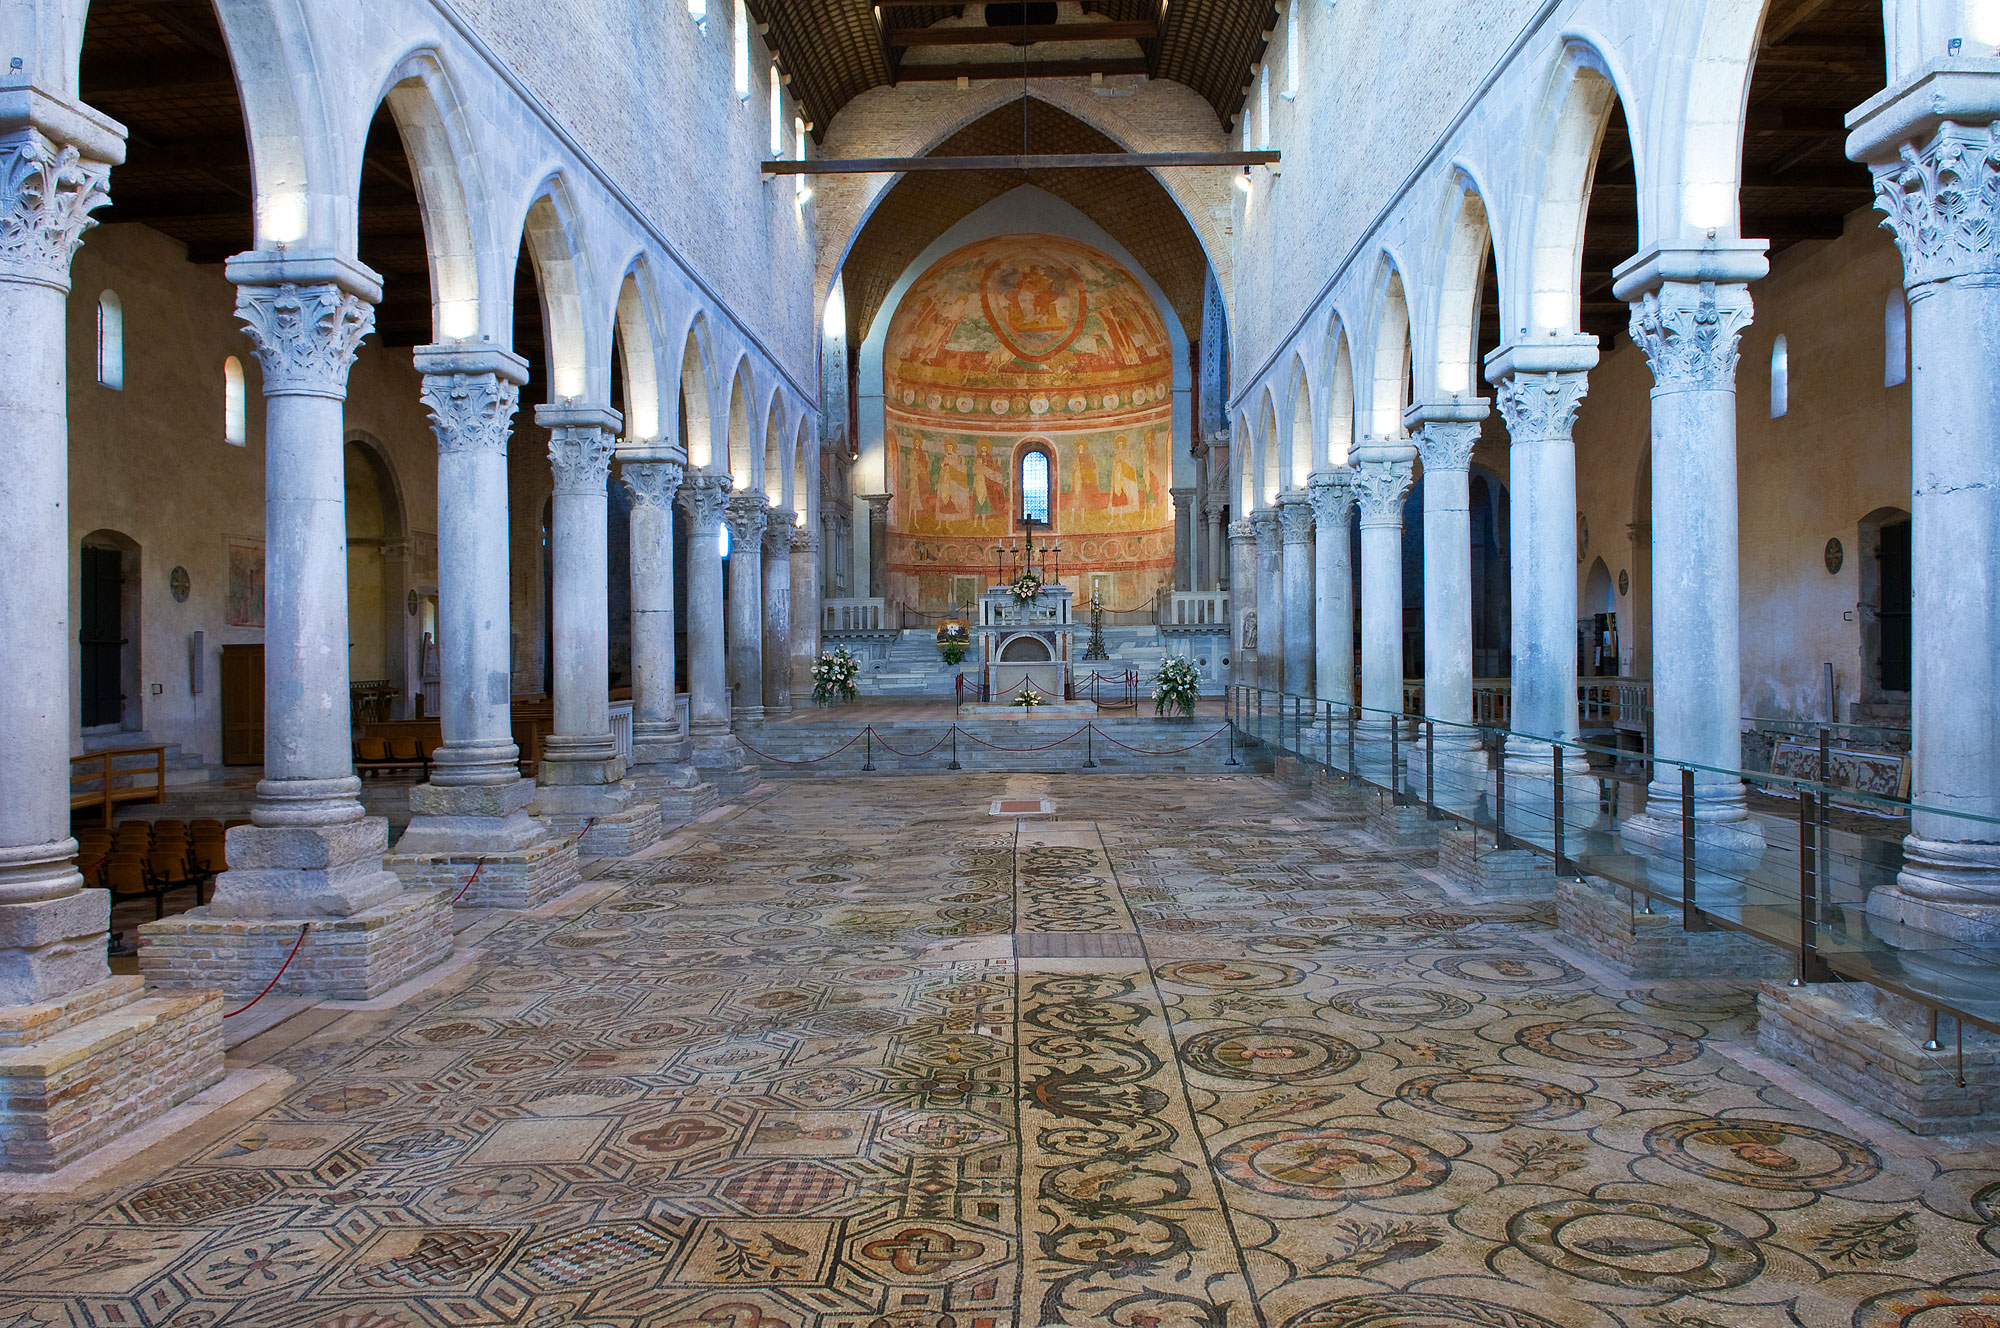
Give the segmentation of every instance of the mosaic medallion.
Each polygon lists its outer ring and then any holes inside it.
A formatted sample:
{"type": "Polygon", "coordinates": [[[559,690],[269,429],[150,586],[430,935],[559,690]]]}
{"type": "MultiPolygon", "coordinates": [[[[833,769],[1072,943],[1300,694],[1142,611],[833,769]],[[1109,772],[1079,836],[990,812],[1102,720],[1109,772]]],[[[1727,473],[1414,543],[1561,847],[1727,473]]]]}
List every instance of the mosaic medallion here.
{"type": "Polygon", "coordinates": [[[1463,1072],[1426,1075],[1406,1082],[1397,1093],[1399,1100],[1426,1112],[1453,1120],[1505,1124],[1526,1124],[1562,1119],[1584,1109],[1584,1097],[1556,1084],[1503,1074],[1463,1072]]]}
{"type": "Polygon", "coordinates": [[[1343,1071],[1357,1063],[1360,1053],[1354,1046],[1327,1033],[1272,1025],[1261,1028],[1238,1027],[1209,1030],[1188,1040],[1179,1050],[1180,1059],[1188,1068],[1229,1079],[1268,1082],[1310,1079],[1343,1071]]]}
{"type": "Polygon", "coordinates": [[[1687,1063],[1702,1054],[1697,1040],[1665,1028],[1626,1019],[1602,1018],[1548,1022],[1519,1029],[1513,1038],[1518,1045],[1555,1060],[1578,1064],[1632,1068],[1657,1068],[1687,1063]]]}
{"type": "Polygon", "coordinates": [[[1648,1132],[1643,1143],[1650,1154],[1679,1169],[1698,1176],[1759,1189],[1825,1191],[1858,1184],[1874,1177],[1883,1169],[1880,1157],[1871,1146],[1827,1131],[1783,1121],[1741,1118],[1704,1118],[1662,1125],[1648,1132]]]}
{"type": "Polygon", "coordinates": [[[1159,969],[1159,977],[1173,983],[1206,987],[1219,990],[1263,990],[1293,985],[1303,980],[1303,971],[1288,965],[1256,961],[1191,960],[1168,964],[1159,969]]]}
{"type": "Polygon", "coordinates": [[[1515,986],[1539,986],[1578,980],[1584,976],[1581,971],[1566,962],[1547,955],[1478,953],[1450,956],[1439,960],[1433,965],[1434,971],[1470,981],[1515,986]]]}
{"type": "Polygon", "coordinates": [[[1337,991],[1327,1000],[1330,1007],[1351,1017],[1376,1021],[1411,1023],[1456,1018],[1469,1013],[1473,1007],[1471,1003],[1456,995],[1434,988],[1370,987],[1337,991]]]}
{"type": "Polygon", "coordinates": [[[1448,1160],[1417,1140],[1377,1131],[1330,1127],[1313,1129],[1289,1129],[1244,1138],[1218,1154],[1216,1168],[1226,1179],[1252,1190],[1292,1199],[1353,1201],[1381,1199],[1428,1190],[1444,1182],[1449,1170],[1448,1160]]]}
{"type": "Polygon", "coordinates": [[[1592,1282],[1634,1290],[1680,1294],[1715,1291],[1745,1284],[1762,1272],[1763,1260],[1753,1242],[1732,1228],[1688,1210],[1647,1202],[1576,1198],[1547,1204],[1517,1214],[1508,1222],[1508,1240],[1526,1255],[1557,1271],[1592,1282]]]}
{"type": "Polygon", "coordinates": [[[1863,1303],[1853,1316],[1853,1328],[1985,1328],[2000,1321],[2000,1288],[1968,1287],[1947,1288],[1909,1288],[1883,1294],[1863,1303]]]}
{"type": "Polygon", "coordinates": [[[1312,1308],[1286,1321],[1282,1328],[1558,1328],[1553,1322],[1535,1314],[1487,1302],[1454,1296],[1417,1294],[1375,1294],[1340,1299],[1312,1308]]]}

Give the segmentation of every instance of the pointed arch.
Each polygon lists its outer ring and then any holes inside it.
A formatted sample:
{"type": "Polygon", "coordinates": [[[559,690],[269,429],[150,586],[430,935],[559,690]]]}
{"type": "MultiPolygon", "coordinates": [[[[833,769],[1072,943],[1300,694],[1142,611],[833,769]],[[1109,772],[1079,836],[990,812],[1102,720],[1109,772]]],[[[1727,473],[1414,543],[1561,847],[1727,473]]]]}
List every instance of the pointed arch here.
{"type": "Polygon", "coordinates": [[[540,187],[526,212],[522,232],[536,272],[545,332],[550,401],[581,400],[591,388],[589,344],[582,292],[585,287],[585,259],[577,241],[575,214],[561,176],[552,176],[540,187]]]}
{"type": "MultiPolygon", "coordinates": [[[[471,147],[461,100],[436,50],[422,49],[405,56],[392,70],[378,103],[390,114],[410,165],[422,225],[431,287],[434,339],[440,342],[471,338],[483,328],[491,332],[494,312],[483,308],[478,236],[481,231],[471,212],[470,198],[488,196],[476,173],[469,190],[466,175],[477,171],[478,154],[471,147]]],[[[354,161],[357,185],[362,161],[354,161]]]]}
{"type": "Polygon", "coordinates": [[[650,273],[642,258],[629,267],[621,285],[615,314],[616,340],[622,353],[621,368],[625,390],[624,414],[627,438],[634,441],[651,440],[661,435],[660,362],[653,329],[650,273]]]}
{"type": "Polygon", "coordinates": [[[812,440],[811,417],[803,411],[797,424],[793,448],[793,463],[788,504],[797,515],[798,523],[803,526],[817,520],[818,507],[816,450],[811,445],[812,440]]]}
{"type": "Polygon", "coordinates": [[[1259,442],[1256,498],[1258,507],[1275,506],[1281,491],[1282,475],[1275,399],[1267,385],[1263,392],[1258,425],[1259,442]]]}
{"type": "MultiPolygon", "coordinates": [[[[1583,242],[1591,188],[1604,134],[1620,97],[1607,64],[1593,46],[1572,37],[1563,51],[1547,103],[1551,107],[1531,228],[1526,313],[1528,337],[1578,334],[1580,325],[1583,242]]],[[[1633,134],[1635,175],[1646,179],[1637,127],[1627,118],[1633,134]]],[[[1647,219],[1642,210],[1640,248],[1647,242],[1647,219]]]]}
{"type": "Polygon", "coordinates": [[[1433,369],[1434,389],[1442,396],[1469,396],[1476,390],[1478,365],[1477,350],[1481,298],[1486,260],[1492,250],[1491,226],[1483,197],[1469,177],[1460,172],[1454,186],[1455,197],[1447,226],[1436,317],[1436,357],[1433,369]]]}
{"type": "Polygon", "coordinates": [[[1231,464],[1235,472],[1235,486],[1236,501],[1232,515],[1238,521],[1246,520],[1257,505],[1257,492],[1254,456],[1256,449],[1250,421],[1246,415],[1238,414],[1232,434],[1231,464]]]}
{"type": "Polygon", "coordinates": [[[785,423],[782,396],[774,391],[768,404],[764,434],[762,476],[763,489],[773,508],[785,507],[785,481],[788,469],[785,453],[785,423]]]}
{"type": "Polygon", "coordinates": [[[747,358],[739,359],[731,380],[726,420],[727,430],[726,468],[731,478],[733,492],[740,493],[755,491],[756,461],[753,449],[753,426],[751,420],[752,386],[747,358]]]}
{"type": "Polygon", "coordinates": [[[1329,320],[1327,335],[1328,345],[1325,361],[1328,366],[1326,397],[1327,439],[1324,460],[1328,466],[1345,466],[1355,442],[1355,400],[1352,357],[1344,320],[1336,312],[1329,320]]]}

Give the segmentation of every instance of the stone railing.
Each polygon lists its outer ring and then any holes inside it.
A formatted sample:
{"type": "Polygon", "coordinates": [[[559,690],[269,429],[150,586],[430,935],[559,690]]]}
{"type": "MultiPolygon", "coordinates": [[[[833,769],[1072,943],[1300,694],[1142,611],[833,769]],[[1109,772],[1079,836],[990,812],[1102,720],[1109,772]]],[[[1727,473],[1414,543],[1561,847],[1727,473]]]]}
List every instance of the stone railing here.
{"type": "Polygon", "coordinates": [[[837,598],[824,600],[822,630],[830,633],[895,631],[901,628],[901,608],[882,596],[870,598],[837,598]]]}
{"type": "Polygon", "coordinates": [[[629,761],[633,752],[634,703],[630,700],[612,701],[609,710],[610,728],[619,755],[629,761]]]}
{"type": "Polygon", "coordinates": [[[1173,591],[1164,596],[1160,605],[1157,625],[1163,627],[1205,627],[1228,628],[1230,596],[1226,591],[1191,592],[1173,591]]]}

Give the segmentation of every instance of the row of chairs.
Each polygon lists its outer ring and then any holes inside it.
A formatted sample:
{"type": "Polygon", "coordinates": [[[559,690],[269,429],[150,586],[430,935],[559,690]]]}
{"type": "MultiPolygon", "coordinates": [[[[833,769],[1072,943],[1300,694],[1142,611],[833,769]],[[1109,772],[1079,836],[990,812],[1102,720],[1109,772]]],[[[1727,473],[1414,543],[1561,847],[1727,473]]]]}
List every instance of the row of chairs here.
{"type": "Polygon", "coordinates": [[[79,865],[88,882],[109,890],[115,902],[129,898],[152,898],[157,917],[163,917],[167,893],[191,885],[197,905],[203,902],[202,887],[227,868],[225,831],[248,820],[131,820],[122,821],[114,829],[90,828],[78,831],[79,865]]]}
{"type": "Polygon", "coordinates": [[[354,766],[359,776],[405,771],[416,771],[428,779],[432,747],[418,736],[392,738],[362,737],[354,741],[354,766]]]}

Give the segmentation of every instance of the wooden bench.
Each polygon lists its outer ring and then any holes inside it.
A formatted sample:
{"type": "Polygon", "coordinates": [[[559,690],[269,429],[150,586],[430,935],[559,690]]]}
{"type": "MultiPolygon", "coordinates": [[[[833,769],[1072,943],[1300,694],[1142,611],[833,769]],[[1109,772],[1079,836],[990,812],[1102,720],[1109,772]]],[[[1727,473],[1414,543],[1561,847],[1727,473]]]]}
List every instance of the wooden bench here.
{"type": "Polygon", "coordinates": [[[72,813],[93,809],[99,810],[104,825],[111,825],[116,804],[131,802],[165,802],[165,746],[152,746],[107,750],[71,757],[70,798],[72,813]]]}

